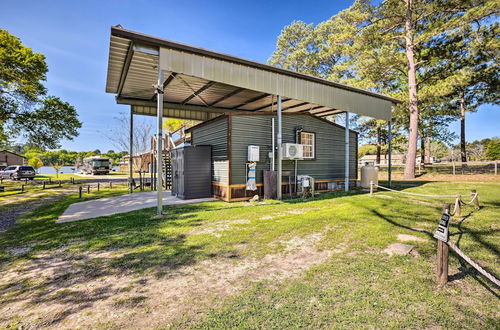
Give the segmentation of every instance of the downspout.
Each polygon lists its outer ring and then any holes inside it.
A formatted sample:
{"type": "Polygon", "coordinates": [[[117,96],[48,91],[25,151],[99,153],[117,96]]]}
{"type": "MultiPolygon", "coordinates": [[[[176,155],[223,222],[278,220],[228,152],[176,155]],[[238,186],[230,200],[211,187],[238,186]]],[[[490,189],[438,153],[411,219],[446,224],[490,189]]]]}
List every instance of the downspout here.
{"type": "Polygon", "coordinates": [[[272,149],[271,166],[271,170],[274,171],[275,169],[275,118],[273,117],[271,122],[272,124],[272,149]]]}

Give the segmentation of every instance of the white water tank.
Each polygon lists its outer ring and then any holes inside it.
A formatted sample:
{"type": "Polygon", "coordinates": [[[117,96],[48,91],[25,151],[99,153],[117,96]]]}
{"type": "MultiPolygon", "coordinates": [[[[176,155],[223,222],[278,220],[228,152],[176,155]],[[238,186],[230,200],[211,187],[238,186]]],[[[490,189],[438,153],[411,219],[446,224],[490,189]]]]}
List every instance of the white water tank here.
{"type": "MultiPolygon", "coordinates": [[[[374,184],[378,184],[378,171],[379,171],[378,167],[377,167],[372,164],[367,162],[361,169],[361,187],[364,189],[370,189],[370,182],[373,182],[374,184]]],[[[376,187],[373,188],[376,189],[376,187]]]]}

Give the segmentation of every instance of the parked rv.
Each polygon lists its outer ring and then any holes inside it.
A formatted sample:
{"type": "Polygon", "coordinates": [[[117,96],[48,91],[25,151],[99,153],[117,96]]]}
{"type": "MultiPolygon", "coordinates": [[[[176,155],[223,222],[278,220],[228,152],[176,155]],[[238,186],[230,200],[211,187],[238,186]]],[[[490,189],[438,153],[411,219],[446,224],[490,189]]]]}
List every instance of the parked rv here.
{"type": "Polygon", "coordinates": [[[93,157],[84,158],[83,161],[83,170],[82,170],[84,174],[93,175],[108,174],[110,170],[110,159],[97,156],[91,156],[93,157]]]}

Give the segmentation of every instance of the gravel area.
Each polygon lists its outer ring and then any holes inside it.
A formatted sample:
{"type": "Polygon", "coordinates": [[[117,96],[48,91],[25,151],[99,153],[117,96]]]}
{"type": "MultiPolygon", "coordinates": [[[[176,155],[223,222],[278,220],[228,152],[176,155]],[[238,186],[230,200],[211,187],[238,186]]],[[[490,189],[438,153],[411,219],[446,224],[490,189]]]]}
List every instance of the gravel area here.
{"type": "MultiPolygon", "coordinates": [[[[36,209],[46,204],[54,201],[60,198],[65,195],[75,192],[75,189],[65,189],[60,191],[56,194],[45,197],[47,198],[42,198],[30,201],[27,201],[21,205],[16,207],[9,208],[5,210],[0,213],[0,235],[8,229],[15,225],[17,219],[25,213],[36,209]]],[[[34,194],[30,194],[33,196],[34,194]]]]}

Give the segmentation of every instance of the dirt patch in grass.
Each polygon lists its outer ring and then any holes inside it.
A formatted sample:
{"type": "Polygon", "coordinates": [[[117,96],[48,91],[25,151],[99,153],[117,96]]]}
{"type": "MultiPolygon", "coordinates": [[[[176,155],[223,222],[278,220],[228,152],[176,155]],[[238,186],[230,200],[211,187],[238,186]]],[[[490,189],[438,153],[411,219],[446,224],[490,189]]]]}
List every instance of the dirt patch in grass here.
{"type": "Polygon", "coordinates": [[[47,327],[70,328],[94,326],[104,322],[108,326],[144,328],[166,325],[176,319],[194,316],[221,302],[224,297],[234,295],[251,286],[254,281],[270,280],[274,282],[295,277],[310,267],[324,262],[339,249],[317,251],[316,244],[324,237],[320,234],[314,234],[302,238],[296,237],[282,243],[287,247],[282,253],[264,256],[263,258],[220,258],[205,260],[190,266],[182,267],[164,276],[145,275],[139,276],[131,274],[113,273],[106,265],[121,254],[113,251],[95,253],[73,254],[70,249],[71,243],[55,252],[37,255],[32,259],[5,272],[2,281],[0,307],[1,313],[0,324],[5,326],[11,320],[18,316],[22,325],[30,327],[47,327]]]}

